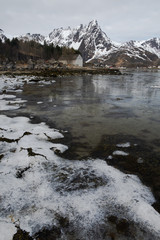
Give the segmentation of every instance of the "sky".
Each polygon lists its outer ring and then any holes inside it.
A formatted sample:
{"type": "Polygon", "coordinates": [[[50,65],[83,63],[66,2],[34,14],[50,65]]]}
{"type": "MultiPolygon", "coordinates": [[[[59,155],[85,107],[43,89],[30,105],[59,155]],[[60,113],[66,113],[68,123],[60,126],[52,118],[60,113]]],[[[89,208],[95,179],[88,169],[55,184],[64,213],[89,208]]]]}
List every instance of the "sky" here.
{"type": "Polygon", "coordinates": [[[16,36],[28,33],[40,33],[47,36],[53,29],[61,27],[65,28],[69,26],[72,28],[76,27],[82,23],[86,25],[93,20],[97,20],[101,28],[111,40],[118,42],[125,42],[131,40],[146,40],[155,37],[160,37],[160,29],[159,25],[160,21],[160,0],[0,0],[0,27],[7,35],[16,36]]]}

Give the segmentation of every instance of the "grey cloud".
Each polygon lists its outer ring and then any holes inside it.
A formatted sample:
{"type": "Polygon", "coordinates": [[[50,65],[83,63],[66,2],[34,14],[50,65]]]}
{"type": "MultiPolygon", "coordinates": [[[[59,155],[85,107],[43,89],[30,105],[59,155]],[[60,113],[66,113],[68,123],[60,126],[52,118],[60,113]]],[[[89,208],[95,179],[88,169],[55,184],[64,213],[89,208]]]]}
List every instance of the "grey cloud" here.
{"type": "Polygon", "coordinates": [[[160,32],[159,28],[160,16],[159,12],[160,6],[160,0],[154,0],[151,1],[147,0],[111,0],[100,0],[98,1],[88,0],[28,0],[1,0],[0,17],[0,27],[6,32],[12,35],[17,34],[24,34],[28,32],[35,33],[41,33],[46,35],[55,28],[68,26],[75,27],[81,23],[86,24],[93,19],[97,19],[103,31],[105,31],[108,36],[115,41],[126,41],[132,39],[139,40],[154,37],[160,37],[160,32]]]}

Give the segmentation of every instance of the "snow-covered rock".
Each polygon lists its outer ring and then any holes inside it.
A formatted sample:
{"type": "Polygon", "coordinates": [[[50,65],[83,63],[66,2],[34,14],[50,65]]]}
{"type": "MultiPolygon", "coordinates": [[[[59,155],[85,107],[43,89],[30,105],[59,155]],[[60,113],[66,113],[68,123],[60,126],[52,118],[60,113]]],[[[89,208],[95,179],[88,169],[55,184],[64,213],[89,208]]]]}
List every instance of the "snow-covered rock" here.
{"type": "Polygon", "coordinates": [[[46,37],[40,34],[32,34],[28,33],[25,35],[23,35],[17,38],[20,40],[27,41],[31,41],[32,40],[41,44],[44,44],[45,38],[46,37]]]}

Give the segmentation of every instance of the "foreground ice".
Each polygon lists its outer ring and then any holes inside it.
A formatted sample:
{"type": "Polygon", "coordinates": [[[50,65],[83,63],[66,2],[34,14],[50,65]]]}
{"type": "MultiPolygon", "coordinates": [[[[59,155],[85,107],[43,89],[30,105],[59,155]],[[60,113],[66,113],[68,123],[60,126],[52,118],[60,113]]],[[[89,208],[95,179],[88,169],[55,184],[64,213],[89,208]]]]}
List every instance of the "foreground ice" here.
{"type": "MultiPolygon", "coordinates": [[[[8,94],[9,93],[15,93],[24,91],[22,89],[22,88],[24,84],[31,83],[29,84],[38,82],[39,86],[40,85],[50,84],[55,82],[55,80],[51,80],[45,81],[42,77],[38,77],[38,79],[34,76],[12,76],[5,76],[1,75],[0,78],[0,111],[13,110],[19,109],[20,107],[24,106],[24,104],[28,101],[17,98],[16,99],[16,95],[8,94]]],[[[37,104],[40,104],[44,102],[42,102],[37,102],[37,104]]]]}
{"type": "Polygon", "coordinates": [[[26,83],[30,81],[30,80],[34,78],[35,77],[28,78],[30,77],[25,76],[21,77],[15,77],[5,76],[1,75],[0,78],[0,111],[9,110],[15,110],[20,108],[26,101],[19,98],[16,98],[16,96],[11,94],[6,94],[12,92],[16,93],[17,92],[22,91],[20,88],[26,83]]]}
{"type": "MultiPolygon", "coordinates": [[[[84,161],[71,161],[61,158],[56,155],[57,152],[63,152],[67,150],[67,146],[60,144],[53,143],[56,139],[64,137],[59,131],[50,128],[44,123],[36,124],[32,124],[28,118],[24,117],[20,117],[10,118],[4,115],[0,115],[0,230],[1,240],[12,240],[13,236],[17,231],[17,226],[30,233],[31,236],[45,228],[49,229],[53,226],[60,226],[59,217],[67,218],[69,222],[71,232],[76,232],[76,238],[88,240],[93,239],[99,240],[104,239],[102,236],[102,229],[109,229],[108,217],[113,216],[125,219],[142,230],[139,234],[139,239],[154,239],[159,239],[160,233],[160,216],[151,206],[155,200],[149,188],[145,187],[137,177],[133,175],[125,174],[110,166],[104,161],[99,159],[92,159],[84,161]],[[141,233],[146,234],[144,237],[141,233]]],[[[17,91],[22,91],[22,86],[35,78],[27,77],[17,77],[13,78],[0,76],[0,110],[13,110],[19,108],[23,102],[14,95],[17,91]]],[[[116,146],[122,148],[130,147],[130,143],[121,143],[116,146]]],[[[128,153],[118,150],[112,153],[124,156],[128,153]]],[[[66,233],[62,231],[61,239],[67,239],[66,233]]],[[[122,239],[136,239],[127,237],[122,239]]],[[[42,80],[39,84],[43,84],[42,80]]]]}
{"type": "Polygon", "coordinates": [[[63,135],[57,131],[48,127],[45,123],[35,124],[31,124],[28,118],[20,117],[10,118],[1,114],[0,119],[0,137],[1,141],[0,150],[1,161],[0,162],[0,194],[1,198],[0,213],[0,231],[3,240],[11,240],[16,230],[17,226],[33,235],[45,227],[49,228],[58,224],[56,218],[57,214],[68,218],[70,223],[74,226],[80,239],[92,239],[86,237],[93,232],[94,227],[102,224],[107,216],[114,215],[122,217],[137,224],[143,229],[152,233],[157,239],[160,234],[160,215],[150,206],[154,202],[154,198],[150,190],[141,183],[138,177],[134,175],[125,174],[114,168],[107,165],[105,161],[99,159],[83,161],[71,161],[58,157],[55,153],[56,148],[62,152],[66,150],[66,146],[59,144],[55,144],[50,140],[63,137],[63,135]]]}

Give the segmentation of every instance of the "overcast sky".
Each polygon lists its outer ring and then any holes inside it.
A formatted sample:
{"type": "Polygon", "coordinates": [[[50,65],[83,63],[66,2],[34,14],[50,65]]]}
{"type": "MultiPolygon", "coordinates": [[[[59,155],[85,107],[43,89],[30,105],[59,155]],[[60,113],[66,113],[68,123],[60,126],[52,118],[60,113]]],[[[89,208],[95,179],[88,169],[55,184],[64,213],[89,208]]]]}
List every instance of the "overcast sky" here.
{"type": "Polygon", "coordinates": [[[72,26],[70,27],[75,27],[81,24],[87,24],[92,20],[96,18],[101,28],[107,35],[112,40],[119,42],[124,42],[130,40],[145,40],[154,37],[160,37],[160,0],[0,0],[0,28],[4,30],[5,33],[12,35],[19,35],[27,33],[40,33],[47,36],[54,28],[65,27],[72,26]]]}

